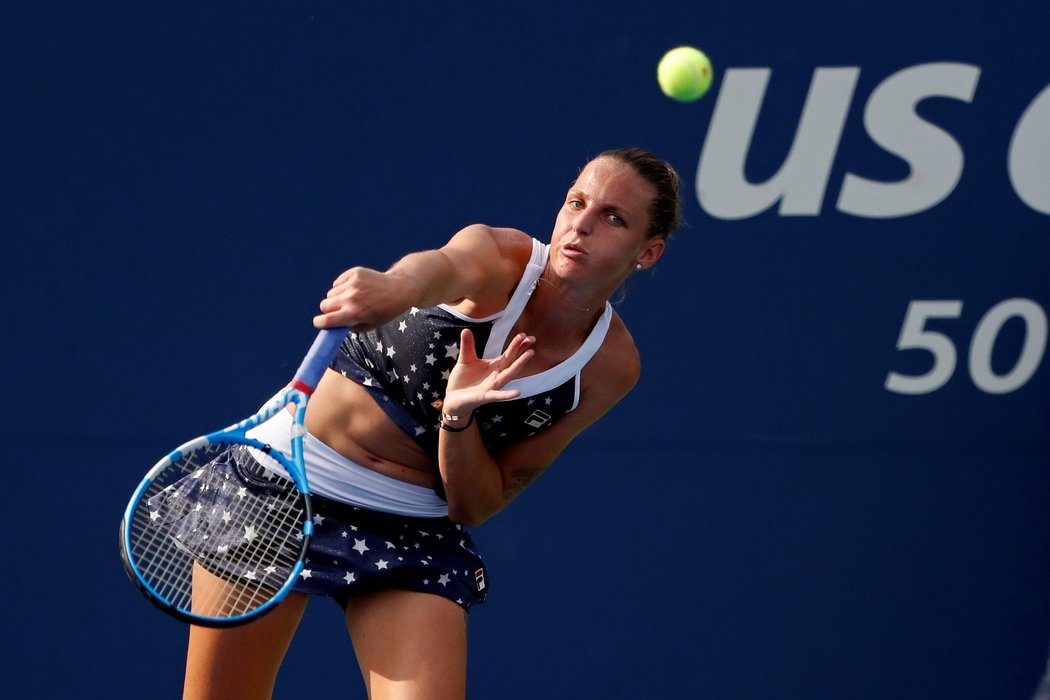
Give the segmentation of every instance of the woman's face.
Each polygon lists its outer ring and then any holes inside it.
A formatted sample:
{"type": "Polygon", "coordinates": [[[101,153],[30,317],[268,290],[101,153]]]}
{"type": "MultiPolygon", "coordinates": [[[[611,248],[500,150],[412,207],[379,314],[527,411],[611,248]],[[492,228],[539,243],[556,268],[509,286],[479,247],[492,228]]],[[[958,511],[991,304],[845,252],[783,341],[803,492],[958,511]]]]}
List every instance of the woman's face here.
{"type": "Polygon", "coordinates": [[[550,264],[554,272],[564,279],[578,278],[610,283],[614,289],[641,263],[643,267],[650,267],[662,254],[665,244],[664,240],[648,238],[649,208],[655,195],[654,187],[626,164],[611,158],[600,158],[587,164],[570,190],[557,217],[551,241],[550,264]]]}

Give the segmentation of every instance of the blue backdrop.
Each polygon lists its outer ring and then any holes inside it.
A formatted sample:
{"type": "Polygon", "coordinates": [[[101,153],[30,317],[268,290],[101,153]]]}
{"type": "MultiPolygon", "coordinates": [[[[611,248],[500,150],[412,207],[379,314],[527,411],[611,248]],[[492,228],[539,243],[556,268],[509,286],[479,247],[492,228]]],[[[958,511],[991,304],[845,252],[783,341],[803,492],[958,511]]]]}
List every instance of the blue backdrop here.
{"type": "MultiPolygon", "coordinates": [[[[386,6],[324,1],[289,3],[35,3],[3,11],[3,317],[9,393],[2,430],[9,487],[4,521],[6,668],[22,677],[27,697],[178,697],[186,630],[153,610],[125,579],[115,548],[119,515],[139,475],[174,443],[241,418],[287,380],[314,335],[309,319],[332,278],[353,264],[384,268],[409,250],[434,246],[473,221],[518,227],[545,238],[576,167],[604,148],[640,144],[670,160],[683,175],[687,223],[655,270],[634,280],[620,308],[643,354],[643,380],[627,399],[575,444],[526,495],[475,533],[491,568],[491,601],[472,615],[470,685],[474,698],[1029,698],[1045,664],[1050,632],[1050,372],[1045,354],[1050,293],[1050,7],[1044,2],[846,2],[638,3],[608,0],[567,4],[468,2],[386,6]],[[659,94],[654,68],[664,50],[697,44],[713,58],[717,81],[702,102],[680,105],[659,94]]],[[[310,609],[279,681],[277,698],[327,692],[364,697],[337,608],[317,600],[310,609]]]]}

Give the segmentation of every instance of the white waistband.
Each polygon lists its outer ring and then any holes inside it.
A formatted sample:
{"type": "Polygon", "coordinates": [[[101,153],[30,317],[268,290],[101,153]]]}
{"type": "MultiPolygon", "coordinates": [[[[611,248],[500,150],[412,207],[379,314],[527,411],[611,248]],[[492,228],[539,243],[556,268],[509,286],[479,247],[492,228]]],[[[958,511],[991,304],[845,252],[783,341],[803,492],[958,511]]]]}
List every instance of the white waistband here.
{"type": "MultiPolygon", "coordinates": [[[[303,440],[304,459],[310,491],[318,495],[367,509],[416,517],[442,517],[448,514],[447,503],[432,489],[400,481],[379,473],[351,461],[307,432],[303,440]]],[[[245,433],[250,437],[265,443],[287,455],[291,455],[291,437],[292,415],[283,410],[269,420],[245,433]]],[[[277,472],[283,471],[274,461],[258,450],[252,450],[254,456],[265,468],[277,472]]]]}

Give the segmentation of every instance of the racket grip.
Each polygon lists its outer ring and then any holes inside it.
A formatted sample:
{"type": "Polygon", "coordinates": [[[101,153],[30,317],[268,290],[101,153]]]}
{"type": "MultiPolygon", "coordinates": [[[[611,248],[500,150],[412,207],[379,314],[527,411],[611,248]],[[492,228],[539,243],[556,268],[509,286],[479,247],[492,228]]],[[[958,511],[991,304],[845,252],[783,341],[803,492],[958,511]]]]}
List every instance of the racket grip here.
{"type": "Polygon", "coordinates": [[[345,327],[323,329],[318,334],[296,373],[293,381],[306,385],[310,390],[314,389],[339,348],[349,329],[345,327]]]}

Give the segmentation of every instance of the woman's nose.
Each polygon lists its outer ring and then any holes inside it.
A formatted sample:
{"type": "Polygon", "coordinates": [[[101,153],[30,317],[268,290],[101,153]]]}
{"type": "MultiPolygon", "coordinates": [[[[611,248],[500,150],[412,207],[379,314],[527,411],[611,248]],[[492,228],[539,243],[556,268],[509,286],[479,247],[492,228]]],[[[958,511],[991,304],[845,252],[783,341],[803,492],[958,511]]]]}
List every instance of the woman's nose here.
{"type": "Polygon", "coordinates": [[[588,210],[579,213],[579,214],[573,222],[573,228],[578,234],[586,236],[590,233],[593,222],[593,217],[588,210]]]}

